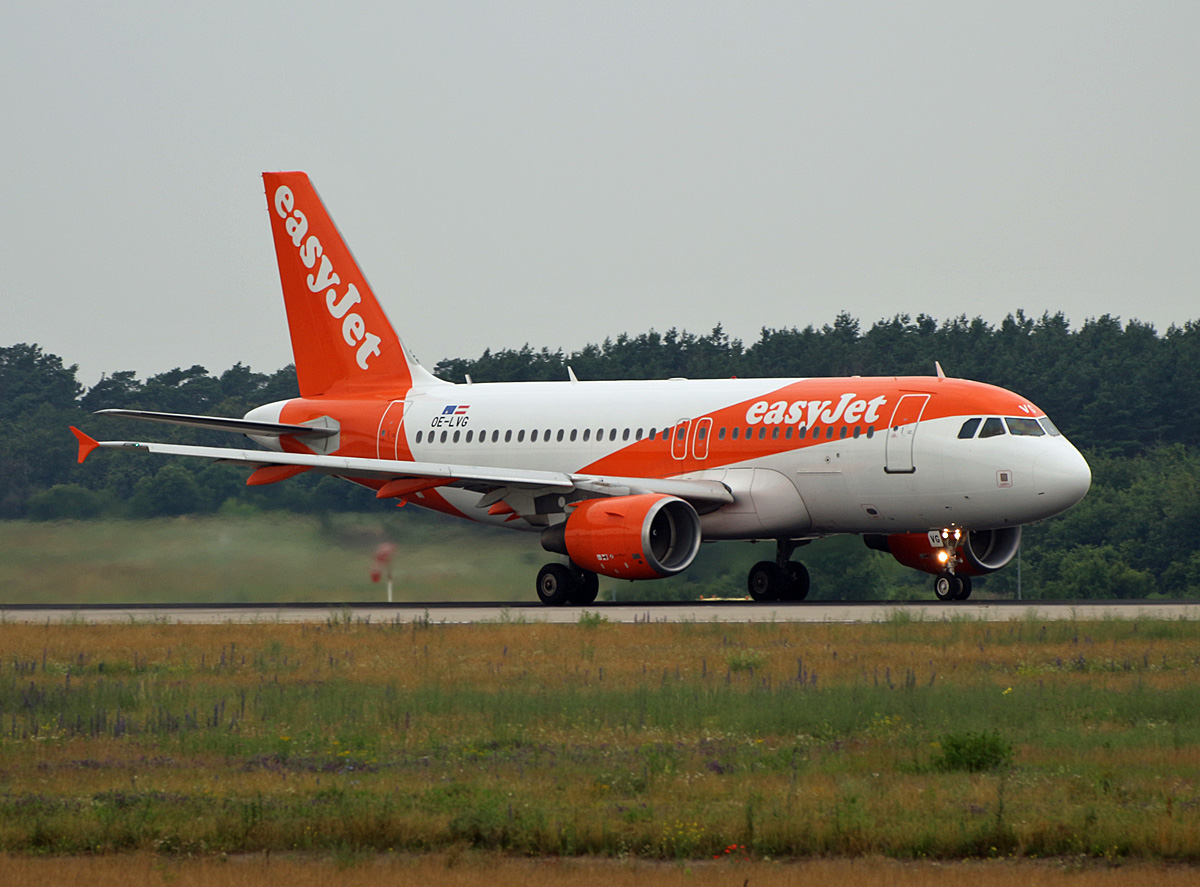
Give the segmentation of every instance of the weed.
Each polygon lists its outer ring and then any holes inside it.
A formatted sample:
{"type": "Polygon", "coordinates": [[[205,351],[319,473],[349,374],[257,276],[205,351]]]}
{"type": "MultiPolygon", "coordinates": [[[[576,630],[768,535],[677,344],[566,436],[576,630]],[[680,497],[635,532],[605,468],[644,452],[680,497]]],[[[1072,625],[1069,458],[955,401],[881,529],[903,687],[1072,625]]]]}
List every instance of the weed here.
{"type": "Polygon", "coordinates": [[[934,765],[944,772],[966,772],[973,773],[995,770],[1011,765],[1015,754],[1012,744],[996,731],[962,732],[945,734],[938,740],[939,752],[934,765]]]}

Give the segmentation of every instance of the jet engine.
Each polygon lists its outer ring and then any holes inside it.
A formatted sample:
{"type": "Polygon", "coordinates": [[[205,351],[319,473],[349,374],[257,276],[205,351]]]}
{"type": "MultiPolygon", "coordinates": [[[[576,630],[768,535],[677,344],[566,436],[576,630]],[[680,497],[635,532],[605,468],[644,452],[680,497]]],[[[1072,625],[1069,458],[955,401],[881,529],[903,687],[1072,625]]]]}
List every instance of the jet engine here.
{"type": "Polygon", "coordinates": [[[575,564],[585,570],[620,579],[655,579],[675,574],[687,568],[695,558],[701,541],[701,529],[698,514],[689,503],[676,497],[660,494],[634,495],[586,500],[574,506],[566,521],[542,531],[541,542],[546,550],[568,555],[575,564]]]}
{"type": "MultiPolygon", "coordinates": [[[[964,531],[959,544],[955,573],[976,576],[993,572],[1007,565],[1017,553],[1021,536],[1021,526],[996,529],[964,531]]],[[[862,537],[868,548],[891,554],[904,566],[932,574],[946,573],[946,556],[951,548],[948,544],[935,545],[934,540],[940,535],[936,530],[925,533],[913,533],[888,535],[868,534],[862,537]]]]}

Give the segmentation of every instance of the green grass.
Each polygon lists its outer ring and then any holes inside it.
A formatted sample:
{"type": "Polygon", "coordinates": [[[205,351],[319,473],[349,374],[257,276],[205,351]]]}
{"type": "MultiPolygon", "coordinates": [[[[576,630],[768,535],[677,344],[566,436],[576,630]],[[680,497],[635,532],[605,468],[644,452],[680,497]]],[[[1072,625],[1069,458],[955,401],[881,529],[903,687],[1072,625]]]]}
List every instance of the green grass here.
{"type": "Polygon", "coordinates": [[[735,843],[756,857],[880,854],[902,858],[1056,855],[1200,861],[1200,627],[1186,622],[1148,632],[1146,623],[1014,624],[687,626],[604,623],[452,626],[421,621],[363,625],[332,618],[324,625],[176,626],[0,626],[0,852],[104,852],[132,849],[166,852],[441,850],[462,846],[529,854],[710,858],[735,843]],[[1078,669],[1072,654],[1106,665],[1078,669]]]}
{"type": "Polygon", "coordinates": [[[535,572],[546,559],[534,535],[498,531],[424,515],[413,521],[406,515],[336,515],[325,519],[280,513],[255,516],[49,522],[12,521],[0,523],[0,606],[6,603],[261,602],[386,600],[386,584],[370,582],[376,548],[385,540],[397,545],[392,562],[395,600],[532,600],[535,572]]]}

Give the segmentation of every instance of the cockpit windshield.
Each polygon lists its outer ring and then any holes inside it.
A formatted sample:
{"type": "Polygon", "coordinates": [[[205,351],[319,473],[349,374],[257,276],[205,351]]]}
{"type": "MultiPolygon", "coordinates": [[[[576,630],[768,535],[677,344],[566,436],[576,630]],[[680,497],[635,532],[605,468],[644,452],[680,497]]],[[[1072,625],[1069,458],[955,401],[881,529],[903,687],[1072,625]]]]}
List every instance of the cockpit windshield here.
{"type": "Polygon", "coordinates": [[[1036,419],[1030,418],[1006,417],[1005,422],[1011,434],[1018,436],[1043,436],[1046,432],[1036,419]]]}
{"type": "Polygon", "coordinates": [[[1003,423],[1000,418],[994,417],[988,417],[984,422],[979,435],[980,438],[988,438],[1005,434],[1005,428],[1003,423]]]}
{"type": "Polygon", "coordinates": [[[1039,421],[1050,436],[1061,436],[1061,432],[1057,428],[1048,416],[1042,416],[1039,421]]]}

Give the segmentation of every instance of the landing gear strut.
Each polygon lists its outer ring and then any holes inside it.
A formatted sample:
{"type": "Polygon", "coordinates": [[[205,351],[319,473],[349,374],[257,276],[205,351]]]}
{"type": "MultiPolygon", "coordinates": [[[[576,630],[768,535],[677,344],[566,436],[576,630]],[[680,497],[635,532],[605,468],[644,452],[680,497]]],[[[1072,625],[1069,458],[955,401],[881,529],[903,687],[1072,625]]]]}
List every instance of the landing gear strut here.
{"type": "Polygon", "coordinates": [[[802,563],[790,560],[791,555],[797,546],[806,542],[780,538],[777,542],[777,553],[775,562],[763,561],[755,564],[748,573],[747,587],[751,598],[756,601],[769,601],[773,600],[797,602],[806,599],[810,585],[810,578],[807,570],[802,563]]]}
{"type": "Polygon", "coordinates": [[[596,573],[581,569],[573,563],[569,566],[557,563],[551,563],[545,565],[539,572],[537,580],[537,594],[542,603],[549,606],[560,606],[568,604],[585,605],[594,602],[598,594],[598,577],[596,573]]]}

